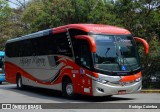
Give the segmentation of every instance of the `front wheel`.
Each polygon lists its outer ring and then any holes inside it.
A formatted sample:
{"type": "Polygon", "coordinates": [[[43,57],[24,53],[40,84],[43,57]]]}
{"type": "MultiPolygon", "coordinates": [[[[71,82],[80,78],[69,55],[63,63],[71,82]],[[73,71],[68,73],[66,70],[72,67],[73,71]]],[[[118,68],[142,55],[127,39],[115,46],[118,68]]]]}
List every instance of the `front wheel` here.
{"type": "Polygon", "coordinates": [[[72,80],[67,79],[63,81],[62,88],[63,95],[64,95],[69,98],[73,98],[74,96],[74,92],[73,85],[71,81],[72,80]]]}
{"type": "Polygon", "coordinates": [[[2,81],[0,81],[0,84],[2,84],[2,81]]]}

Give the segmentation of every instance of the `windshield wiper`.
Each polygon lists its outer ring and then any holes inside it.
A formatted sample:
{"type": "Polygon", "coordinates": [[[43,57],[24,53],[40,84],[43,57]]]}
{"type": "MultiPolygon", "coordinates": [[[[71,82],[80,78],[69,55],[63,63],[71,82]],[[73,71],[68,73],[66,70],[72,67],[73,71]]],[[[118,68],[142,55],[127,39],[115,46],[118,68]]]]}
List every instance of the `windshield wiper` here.
{"type": "Polygon", "coordinates": [[[108,59],[107,53],[109,52],[110,48],[107,48],[107,50],[105,54],[106,58],[107,61],[102,62],[101,64],[110,63],[112,62],[109,60],[108,59]]]}
{"type": "Polygon", "coordinates": [[[107,56],[108,51],[109,53],[110,48],[107,48],[107,50],[105,54],[106,58],[107,56]]]}

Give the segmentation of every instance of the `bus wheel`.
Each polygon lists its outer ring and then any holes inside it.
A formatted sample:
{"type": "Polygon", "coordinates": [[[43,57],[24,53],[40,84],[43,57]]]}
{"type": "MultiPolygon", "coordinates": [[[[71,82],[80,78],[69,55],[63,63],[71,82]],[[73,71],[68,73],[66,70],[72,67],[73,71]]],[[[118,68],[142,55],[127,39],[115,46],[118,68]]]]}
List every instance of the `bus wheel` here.
{"type": "Polygon", "coordinates": [[[22,83],[22,78],[19,74],[16,79],[17,89],[21,89],[20,90],[24,89],[24,85],[22,83]]]}
{"type": "Polygon", "coordinates": [[[114,95],[106,95],[108,96],[105,96],[103,97],[108,99],[112,97],[114,95]]]}
{"type": "Polygon", "coordinates": [[[62,86],[62,91],[65,96],[69,98],[73,98],[74,96],[74,92],[73,85],[70,79],[67,79],[63,81],[62,86]]]}
{"type": "Polygon", "coordinates": [[[2,84],[1,80],[0,83],[1,84],[2,84]]]}

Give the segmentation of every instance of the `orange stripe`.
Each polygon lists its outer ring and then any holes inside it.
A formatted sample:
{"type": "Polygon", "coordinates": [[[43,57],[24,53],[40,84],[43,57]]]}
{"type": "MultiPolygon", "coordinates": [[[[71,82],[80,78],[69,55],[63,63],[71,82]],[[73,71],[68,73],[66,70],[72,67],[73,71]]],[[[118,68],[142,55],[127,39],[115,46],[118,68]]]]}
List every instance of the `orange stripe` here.
{"type": "Polygon", "coordinates": [[[129,82],[134,81],[142,76],[141,72],[138,73],[134,75],[128,76],[124,76],[120,77],[123,78],[119,81],[121,82],[129,82]]]}
{"type": "Polygon", "coordinates": [[[29,79],[41,84],[52,85],[56,83],[57,83],[57,81],[51,82],[44,82],[40,80],[39,80],[36,78],[32,76],[32,75],[25,71],[23,69],[16,65],[10,62],[5,62],[5,67],[7,68],[7,66],[12,66],[12,70],[9,69],[6,69],[7,76],[6,74],[6,80],[8,80],[8,82],[15,83],[17,83],[15,81],[17,80],[15,79],[11,79],[13,80],[9,79],[12,77],[16,78],[16,74],[11,74],[10,71],[14,72],[13,71],[16,73],[19,73],[23,76],[29,79]]]}

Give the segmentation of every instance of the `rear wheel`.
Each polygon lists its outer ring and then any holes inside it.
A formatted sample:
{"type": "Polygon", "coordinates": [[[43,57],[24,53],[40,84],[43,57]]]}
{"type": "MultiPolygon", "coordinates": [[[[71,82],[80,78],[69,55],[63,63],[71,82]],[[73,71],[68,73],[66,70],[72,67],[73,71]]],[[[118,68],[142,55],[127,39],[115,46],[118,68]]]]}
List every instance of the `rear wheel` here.
{"type": "Polygon", "coordinates": [[[22,78],[21,75],[17,75],[16,81],[17,87],[17,89],[21,89],[20,90],[24,89],[24,86],[22,82],[22,78]]]}
{"type": "Polygon", "coordinates": [[[73,98],[74,96],[74,92],[73,85],[70,79],[65,79],[62,84],[62,89],[63,95],[64,95],[69,98],[73,98]]]}
{"type": "Polygon", "coordinates": [[[2,84],[1,80],[0,83],[1,84],[2,84]]]}

